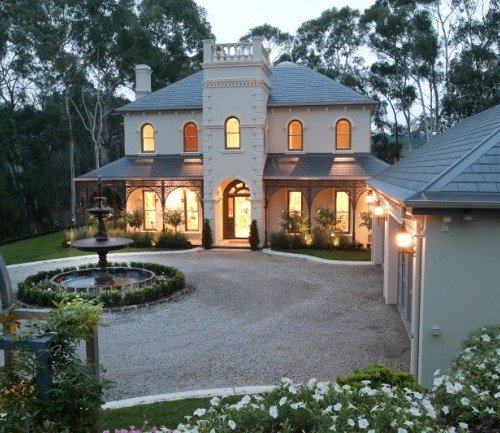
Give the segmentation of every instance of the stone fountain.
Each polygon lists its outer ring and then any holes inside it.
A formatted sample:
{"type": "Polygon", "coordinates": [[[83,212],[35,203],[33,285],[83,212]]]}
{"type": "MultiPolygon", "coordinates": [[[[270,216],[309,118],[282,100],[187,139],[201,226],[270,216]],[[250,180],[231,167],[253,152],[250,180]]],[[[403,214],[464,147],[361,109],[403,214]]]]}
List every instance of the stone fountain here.
{"type": "Polygon", "coordinates": [[[80,239],[72,242],[71,247],[84,251],[96,252],[99,258],[98,268],[93,268],[67,272],[59,274],[51,279],[52,288],[64,288],[70,291],[78,290],[93,291],[98,291],[104,288],[127,289],[143,286],[154,282],[156,275],[151,271],[143,269],[126,267],[114,267],[108,268],[107,255],[109,251],[120,250],[134,244],[132,239],[108,236],[106,229],[105,220],[112,212],[112,208],[106,206],[106,199],[102,193],[101,181],[99,177],[98,184],[98,195],[95,199],[96,205],[88,209],[88,213],[96,217],[98,222],[97,231],[93,238],[80,239]]]}

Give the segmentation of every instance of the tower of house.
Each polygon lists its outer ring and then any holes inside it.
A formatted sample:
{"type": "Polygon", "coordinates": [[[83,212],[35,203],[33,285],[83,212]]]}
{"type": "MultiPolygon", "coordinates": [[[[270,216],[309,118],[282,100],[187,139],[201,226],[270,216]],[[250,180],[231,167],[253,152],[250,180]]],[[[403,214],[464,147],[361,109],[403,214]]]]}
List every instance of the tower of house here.
{"type": "Polygon", "coordinates": [[[263,229],[263,182],[262,177],[265,160],[265,143],[267,103],[270,91],[269,77],[271,73],[268,54],[262,43],[264,38],[255,38],[250,42],[243,42],[231,44],[215,44],[213,40],[204,40],[203,66],[203,122],[202,133],[204,169],[204,211],[205,217],[215,222],[215,241],[230,237],[245,237],[245,227],[249,219],[256,219],[261,236],[263,229]],[[231,183],[241,192],[244,186],[248,189],[246,203],[243,197],[227,198],[227,194],[231,192],[231,183]]]}

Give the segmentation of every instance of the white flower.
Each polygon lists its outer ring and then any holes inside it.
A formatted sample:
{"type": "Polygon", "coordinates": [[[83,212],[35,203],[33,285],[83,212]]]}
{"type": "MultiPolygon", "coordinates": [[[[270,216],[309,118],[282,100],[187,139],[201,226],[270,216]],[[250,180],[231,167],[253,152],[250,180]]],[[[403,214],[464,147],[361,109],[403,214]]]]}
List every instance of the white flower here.
{"type": "Polygon", "coordinates": [[[284,406],[282,405],[286,404],[287,400],[287,397],[285,396],[281,398],[279,402],[279,406],[284,406]]]}
{"type": "Polygon", "coordinates": [[[377,394],[377,390],[371,388],[367,386],[364,386],[360,391],[361,394],[365,394],[371,396],[375,395],[377,394]]]}
{"type": "Polygon", "coordinates": [[[408,408],[408,412],[415,416],[420,416],[421,414],[421,413],[417,408],[413,407],[409,409],[408,408]]]}
{"type": "Polygon", "coordinates": [[[221,399],[217,397],[213,397],[210,401],[211,406],[219,406],[220,400],[221,399]]]}
{"type": "Polygon", "coordinates": [[[317,401],[319,402],[320,401],[324,399],[324,397],[320,394],[314,394],[312,398],[317,401]]]}
{"type": "Polygon", "coordinates": [[[342,404],[340,403],[338,403],[334,405],[333,408],[334,410],[338,412],[339,411],[342,409],[342,404]]]}
{"type": "Polygon", "coordinates": [[[236,428],[236,424],[233,420],[229,420],[228,422],[228,426],[233,430],[236,428]]]}
{"type": "Polygon", "coordinates": [[[288,390],[290,393],[295,395],[296,393],[297,395],[297,391],[298,391],[296,387],[292,385],[292,386],[289,387],[288,390]]]}
{"type": "Polygon", "coordinates": [[[495,412],[495,410],[489,407],[484,410],[484,411],[489,414],[494,414],[495,412]]]}
{"type": "Polygon", "coordinates": [[[358,421],[358,426],[363,429],[367,428],[369,424],[369,423],[366,419],[362,418],[359,418],[358,421]]]}
{"type": "Polygon", "coordinates": [[[402,428],[397,427],[399,428],[398,429],[397,433],[408,433],[408,431],[406,429],[402,428]]]}
{"type": "Polygon", "coordinates": [[[194,411],[194,415],[199,417],[203,416],[206,412],[206,409],[202,408],[199,408],[194,411]]]}
{"type": "Polygon", "coordinates": [[[355,425],[354,419],[353,421],[350,417],[347,421],[347,424],[352,427],[356,426],[355,425]]]}
{"type": "Polygon", "coordinates": [[[467,406],[469,405],[469,401],[470,402],[468,398],[464,397],[462,397],[460,401],[461,401],[462,405],[467,406]]]}
{"type": "Polygon", "coordinates": [[[304,408],[306,407],[306,404],[303,402],[299,402],[295,403],[293,403],[289,406],[293,409],[304,408]]]}
{"type": "Polygon", "coordinates": [[[449,407],[445,405],[444,407],[443,405],[442,411],[445,415],[449,414],[449,407]]]}
{"type": "Polygon", "coordinates": [[[474,392],[476,395],[478,392],[478,390],[474,385],[470,385],[470,387],[473,393],[474,392]]]}
{"type": "Polygon", "coordinates": [[[276,419],[278,416],[278,411],[277,406],[271,406],[269,409],[269,414],[272,418],[276,419]]]}
{"type": "Polygon", "coordinates": [[[332,407],[331,405],[327,407],[321,412],[325,413],[329,413],[332,412],[332,407]]]}
{"type": "Polygon", "coordinates": [[[481,337],[482,341],[486,342],[490,342],[491,340],[490,336],[487,334],[482,334],[481,337]]]}
{"type": "Polygon", "coordinates": [[[281,379],[281,385],[282,383],[284,387],[289,387],[293,383],[291,379],[287,377],[285,377],[281,379]]]}
{"type": "Polygon", "coordinates": [[[462,428],[466,429],[468,428],[468,424],[463,422],[459,422],[458,425],[462,428]]]}

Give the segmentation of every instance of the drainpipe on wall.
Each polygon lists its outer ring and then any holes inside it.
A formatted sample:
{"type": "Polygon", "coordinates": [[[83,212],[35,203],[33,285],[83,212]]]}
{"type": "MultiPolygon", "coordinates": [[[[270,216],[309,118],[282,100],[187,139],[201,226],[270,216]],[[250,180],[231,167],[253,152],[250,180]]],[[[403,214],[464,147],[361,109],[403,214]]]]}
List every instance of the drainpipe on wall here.
{"type": "Polygon", "coordinates": [[[421,276],[422,268],[423,236],[423,226],[419,219],[416,220],[417,226],[416,244],[415,253],[416,255],[414,288],[413,288],[412,311],[411,348],[411,357],[410,370],[413,375],[418,379],[419,362],[420,324],[421,276]]]}

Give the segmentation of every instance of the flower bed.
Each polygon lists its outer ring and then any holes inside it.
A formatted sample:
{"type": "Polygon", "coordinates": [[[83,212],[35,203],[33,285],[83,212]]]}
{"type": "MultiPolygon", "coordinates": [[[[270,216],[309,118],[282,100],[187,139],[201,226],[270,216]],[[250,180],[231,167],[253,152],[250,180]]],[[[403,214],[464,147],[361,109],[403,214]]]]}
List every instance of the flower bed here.
{"type": "Polygon", "coordinates": [[[63,289],[51,289],[50,279],[58,273],[97,267],[97,264],[85,265],[78,267],[70,267],[40,272],[27,278],[18,284],[18,299],[26,303],[45,307],[52,307],[55,302],[59,302],[63,299],[70,299],[78,297],[83,299],[92,300],[102,303],[105,308],[109,308],[140,304],[164,298],[184,288],[185,284],[185,275],[176,268],[152,263],[131,262],[129,266],[127,263],[110,263],[109,267],[130,267],[143,268],[155,272],[157,276],[156,282],[150,285],[125,291],[114,289],[107,289],[99,293],[75,292],[68,292],[63,289]]]}
{"type": "MultiPolygon", "coordinates": [[[[210,407],[197,409],[185,424],[180,424],[174,432],[186,433],[287,432],[328,432],[405,433],[430,432],[434,433],[497,432],[500,421],[499,415],[500,327],[481,328],[465,341],[463,351],[454,361],[447,375],[436,377],[434,388],[427,393],[410,375],[396,372],[386,367],[375,365],[346,377],[341,377],[335,383],[310,381],[306,384],[295,384],[289,379],[283,379],[274,391],[264,395],[244,396],[237,404],[230,404],[216,397],[211,400],[210,407]]],[[[173,432],[166,427],[144,429],[118,430],[118,432],[173,432]]]]}

